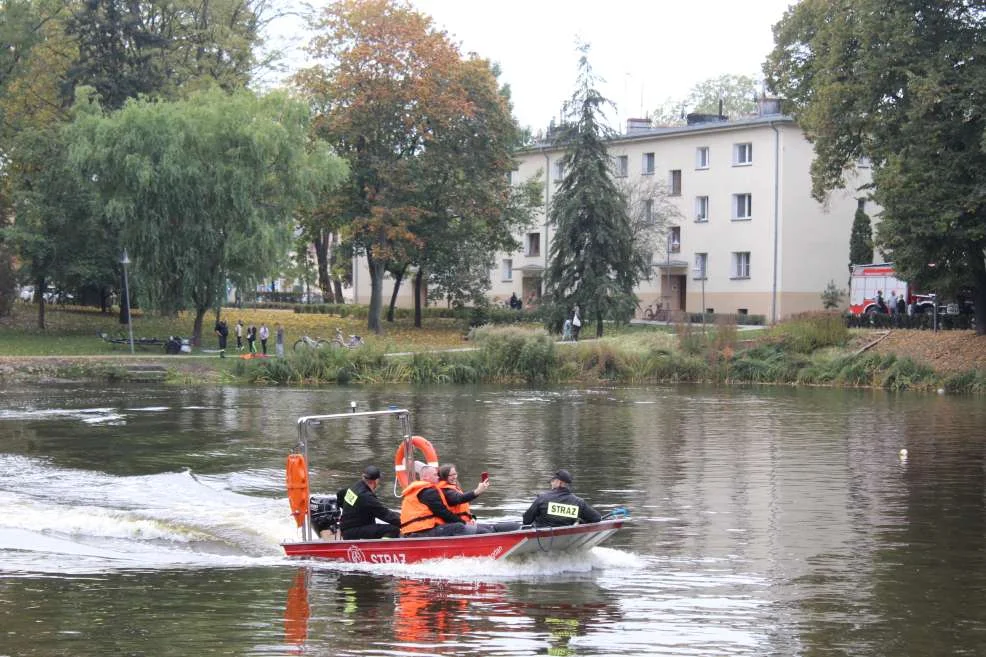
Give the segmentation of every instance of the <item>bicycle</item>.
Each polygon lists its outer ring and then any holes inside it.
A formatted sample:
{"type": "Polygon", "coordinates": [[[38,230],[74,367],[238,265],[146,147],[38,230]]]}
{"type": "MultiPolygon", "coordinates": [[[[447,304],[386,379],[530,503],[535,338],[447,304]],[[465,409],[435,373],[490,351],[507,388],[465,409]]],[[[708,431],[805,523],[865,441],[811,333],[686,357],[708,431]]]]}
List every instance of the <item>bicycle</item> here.
{"type": "Polygon", "coordinates": [[[343,338],[343,334],[340,328],[335,329],[336,334],[330,345],[334,348],[347,348],[351,349],[361,347],[365,344],[362,338],[358,335],[349,335],[348,341],[343,338]]]}
{"type": "Polygon", "coordinates": [[[658,301],[646,307],[643,313],[644,319],[648,321],[660,321],[661,317],[666,315],[662,308],[663,304],[659,301],[658,301]]]}
{"type": "Polygon", "coordinates": [[[306,335],[304,335],[296,341],[293,346],[293,350],[296,351],[311,349],[320,349],[329,344],[326,340],[316,337],[317,338],[312,338],[306,335]]]}

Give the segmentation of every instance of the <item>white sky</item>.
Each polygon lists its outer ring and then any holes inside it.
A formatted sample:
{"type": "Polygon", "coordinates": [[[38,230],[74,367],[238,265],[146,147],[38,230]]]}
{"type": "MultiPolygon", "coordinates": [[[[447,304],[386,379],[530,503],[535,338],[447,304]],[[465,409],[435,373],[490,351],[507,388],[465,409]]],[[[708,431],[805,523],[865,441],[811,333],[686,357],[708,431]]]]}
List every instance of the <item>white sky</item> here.
{"type": "MultiPolygon", "coordinates": [[[[438,28],[445,29],[465,54],[472,51],[501,65],[501,81],[511,86],[514,112],[520,124],[536,131],[547,126],[574,89],[577,72],[577,39],[591,44],[589,57],[595,73],[605,81],[599,90],[616,105],[616,115],[610,117],[614,127],[622,127],[626,118],[640,116],[659,107],[667,98],[683,99],[696,83],[727,73],[761,78],[761,65],[773,44],[771,28],[795,0],[548,0],[409,0],[421,12],[431,16],[438,28]]],[[[282,27],[290,45],[300,43],[297,25],[282,27]]],[[[303,55],[294,55],[293,61],[303,61],[303,55]]],[[[327,0],[313,0],[318,7],[327,0]]]]}

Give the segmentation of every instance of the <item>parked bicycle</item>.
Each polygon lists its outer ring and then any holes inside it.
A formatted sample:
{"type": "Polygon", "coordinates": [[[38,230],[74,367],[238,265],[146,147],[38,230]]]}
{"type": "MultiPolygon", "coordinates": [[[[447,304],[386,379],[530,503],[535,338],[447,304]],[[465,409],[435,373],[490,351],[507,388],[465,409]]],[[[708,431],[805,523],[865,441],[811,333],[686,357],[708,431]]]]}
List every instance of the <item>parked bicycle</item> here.
{"type": "Polygon", "coordinates": [[[299,351],[311,349],[320,349],[328,345],[328,341],[317,337],[314,338],[304,335],[294,343],[293,348],[295,351],[299,351]]]}
{"type": "Polygon", "coordinates": [[[643,312],[644,319],[650,321],[667,321],[667,317],[668,313],[666,309],[663,308],[663,304],[660,300],[655,302],[646,307],[643,312]]]}
{"type": "Polygon", "coordinates": [[[333,348],[350,348],[350,349],[364,346],[365,343],[359,335],[349,335],[348,339],[344,339],[341,329],[337,327],[335,330],[336,334],[331,344],[333,348]]]}

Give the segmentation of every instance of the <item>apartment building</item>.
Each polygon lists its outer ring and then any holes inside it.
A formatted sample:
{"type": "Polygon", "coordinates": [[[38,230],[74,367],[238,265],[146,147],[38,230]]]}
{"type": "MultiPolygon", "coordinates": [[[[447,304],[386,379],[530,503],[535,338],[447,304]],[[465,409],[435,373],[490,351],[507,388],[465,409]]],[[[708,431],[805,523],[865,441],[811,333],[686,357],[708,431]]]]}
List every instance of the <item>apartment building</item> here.
{"type": "MultiPolygon", "coordinates": [[[[850,234],[854,213],[865,195],[859,188],[869,177],[865,167],[855,172],[846,188],[833,192],[822,204],[812,198],[809,171],[814,151],[793,119],[780,113],[778,100],[761,100],[758,115],[733,120],[714,115],[689,115],[687,126],[655,127],[645,120],[629,119],[626,132],[609,143],[614,175],[627,185],[645,188],[662,187],[677,215],[670,218],[652,255],[652,276],[636,290],[642,307],[660,305],[671,310],[762,315],[772,323],[792,314],[822,308],[821,294],[830,280],[845,288],[850,234]]],[[[551,240],[551,229],[543,212],[519,239],[522,245],[517,252],[497,254],[491,276],[490,298],[503,302],[515,293],[526,303],[540,299],[551,240]]],[[[518,167],[510,177],[516,183],[542,173],[547,207],[565,173],[562,164],[564,150],[548,142],[518,153],[518,167]]],[[[356,302],[368,302],[370,281],[364,263],[357,263],[356,302]]],[[[410,305],[410,295],[401,294],[400,305],[410,305]]],[[[385,281],[385,297],[390,299],[391,281],[385,281]]]]}
{"type": "MultiPolygon", "coordinates": [[[[793,119],[778,113],[779,102],[769,99],[761,102],[759,115],[730,121],[715,115],[690,115],[687,126],[652,128],[647,120],[629,119],[626,133],[611,141],[610,150],[615,176],[632,186],[662,186],[678,215],[667,220],[665,235],[653,251],[651,280],[643,282],[637,291],[643,309],[652,304],[673,310],[764,315],[771,322],[795,313],[823,308],[820,296],[830,279],[845,288],[851,225],[862,194],[858,188],[869,172],[860,168],[847,188],[832,193],[823,205],[811,198],[810,166],[814,151],[793,119]]],[[[491,295],[505,300],[515,291],[525,300],[540,295],[552,231],[542,215],[538,225],[522,236],[523,247],[519,252],[498,254],[491,295]]],[[[548,204],[563,173],[563,150],[547,146],[521,152],[515,178],[519,181],[546,170],[545,196],[548,204]]]]}

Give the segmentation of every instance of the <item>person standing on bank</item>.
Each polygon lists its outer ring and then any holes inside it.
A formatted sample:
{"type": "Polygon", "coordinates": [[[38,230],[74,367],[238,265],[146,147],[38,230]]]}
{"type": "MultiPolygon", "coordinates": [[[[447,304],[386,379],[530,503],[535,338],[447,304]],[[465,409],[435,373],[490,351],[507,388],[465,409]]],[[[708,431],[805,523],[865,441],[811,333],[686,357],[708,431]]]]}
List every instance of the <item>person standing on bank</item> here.
{"type": "Polygon", "coordinates": [[[376,466],[370,465],[365,468],[359,481],[349,488],[338,491],[337,497],[342,513],[340,521],[340,528],[343,540],[397,538],[400,533],[400,515],[384,506],[375,493],[378,487],[381,474],[376,466]],[[375,522],[377,519],[382,520],[384,524],[375,522]]]}
{"type": "Polygon", "coordinates": [[[218,341],[220,354],[220,358],[225,358],[225,350],[227,345],[228,331],[226,320],[217,320],[215,327],[215,331],[218,337],[218,341]]]}
{"type": "Polygon", "coordinates": [[[539,495],[524,514],[522,520],[524,526],[531,525],[538,527],[552,527],[572,525],[578,522],[587,523],[593,523],[601,521],[601,515],[581,498],[575,495],[570,491],[569,486],[573,481],[571,474],[566,469],[559,469],[552,476],[550,482],[551,490],[539,495]]]}
{"type": "Polygon", "coordinates": [[[248,351],[251,355],[256,353],[256,348],[255,344],[256,338],[256,327],[252,325],[247,328],[246,334],[246,338],[248,346],[248,351]]]}
{"type": "Polygon", "coordinates": [[[244,327],[242,320],[238,320],[236,325],[235,330],[237,345],[237,350],[242,352],[243,346],[243,341],[242,343],[244,327]]]}
{"type": "Polygon", "coordinates": [[[466,522],[451,511],[443,491],[438,486],[438,468],[427,465],[421,468],[421,479],[413,482],[402,491],[401,522],[401,535],[409,537],[468,535],[477,533],[477,526],[466,522]]]}
{"type": "Polygon", "coordinates": [[[580,310],[577,303],[574,307],[572,322],[572,335],[574,341],[578,341],[580,331],[582,323],[580,316],[580,310]]]}
{"type": "Polygon", "coordinates": [[[262,323],[259,332],[259,337],[261,342],[262,352],[265,356],[267,353],[267,342],[269,338],[269,330],[265,323],[262,323]]]}
{"type": "Polygon", "coordinates": [[[283,326],[279,323],[277,323],[275,329],[275,344],[276,354],[278,358],[284,358],[284,340],[285,336],[283,326]]]}

